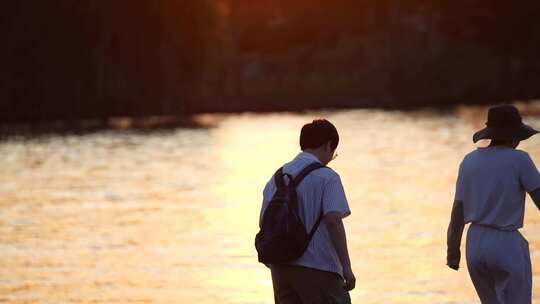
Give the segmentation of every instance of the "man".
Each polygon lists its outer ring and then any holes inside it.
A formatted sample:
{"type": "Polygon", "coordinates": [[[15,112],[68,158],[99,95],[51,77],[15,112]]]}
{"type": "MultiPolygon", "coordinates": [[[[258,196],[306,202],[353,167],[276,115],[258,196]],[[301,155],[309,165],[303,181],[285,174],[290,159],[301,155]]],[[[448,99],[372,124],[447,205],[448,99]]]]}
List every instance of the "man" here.
{"type": "MultiPolygon", "coordinates": [[[[325,303],[351,303],[349,292],[355,287],[355,277],[352,270],[346,242],[346,237],[342,219],[351,213],[348,204],[339,175],[329,167],[323,167],[308,174],[297,187],[298,205],[298,214],[308,232],[313,228],[322,213],[322,220],[320,225],[315,231],[307,248],[301,257],[286,264],[270,265],[274,290],[275,302],[280,304],[295,303],[306,303],[310,304],[325,303]]],[[[319,119],[303,126],[300,135],[300,146],[302,151],[290,162],[283,166],[283,172],[290,174],[294,177],[307,166],[316,162],[326,165],[338,155],[334,154],[339,142],[339,136],[335,126],[325,119],[319,119]]],[[[263,204],[260,215],[261,221],[268,204],[276,191],[275,178],[271,178],[263,191],[263,204]]]]}

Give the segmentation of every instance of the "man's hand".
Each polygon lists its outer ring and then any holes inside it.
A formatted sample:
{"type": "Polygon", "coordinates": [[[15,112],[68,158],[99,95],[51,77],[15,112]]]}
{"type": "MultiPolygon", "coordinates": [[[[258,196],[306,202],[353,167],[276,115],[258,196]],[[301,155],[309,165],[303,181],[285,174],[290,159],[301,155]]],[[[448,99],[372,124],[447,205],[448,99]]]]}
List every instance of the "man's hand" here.
{"type": "Polygon", "coordinates": [[[344,288],[348,291],[349,291],[355,288],[356,279],[352,270],[350,266],[345,268],[344,267],[343,273],[345,281],[345,285],[344,288]]]}

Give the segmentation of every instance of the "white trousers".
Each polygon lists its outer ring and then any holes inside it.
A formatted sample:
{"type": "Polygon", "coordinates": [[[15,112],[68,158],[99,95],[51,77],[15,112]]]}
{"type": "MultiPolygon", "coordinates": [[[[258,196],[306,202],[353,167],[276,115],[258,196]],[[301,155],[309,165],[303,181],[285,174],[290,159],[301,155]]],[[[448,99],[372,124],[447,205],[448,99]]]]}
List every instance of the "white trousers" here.
{"type": "Polygon", "coordinates": [[[466,246],[466,255],[468,271],[478,295],[483,304],[530,304],[532,295],[532,279],[531,266],[528,241],[517,231],[505,231],[485,226],[472,224],[468,230],[466,246]]]}

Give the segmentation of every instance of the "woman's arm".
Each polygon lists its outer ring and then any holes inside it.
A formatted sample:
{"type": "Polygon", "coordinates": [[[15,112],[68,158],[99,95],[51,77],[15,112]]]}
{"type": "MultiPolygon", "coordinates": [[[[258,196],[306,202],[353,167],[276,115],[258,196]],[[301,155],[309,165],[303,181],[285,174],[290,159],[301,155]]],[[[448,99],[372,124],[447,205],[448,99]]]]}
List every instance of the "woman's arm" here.
{"type": "Polygon", "coordinates": [[[538,188],[530,192],[529,193],[534,203],[539,210],[540,208],[540,188],[538,188]]]}
{"type": "Polygon", "coordinates": [[[458,270],[461,255],[460,248],[462,236],[464,228],[464,224],[463,205],[462,201],[456,200],[453,205],[450,223],[449,224],[447,234],[447,265],[454,270],[458,270]]]}

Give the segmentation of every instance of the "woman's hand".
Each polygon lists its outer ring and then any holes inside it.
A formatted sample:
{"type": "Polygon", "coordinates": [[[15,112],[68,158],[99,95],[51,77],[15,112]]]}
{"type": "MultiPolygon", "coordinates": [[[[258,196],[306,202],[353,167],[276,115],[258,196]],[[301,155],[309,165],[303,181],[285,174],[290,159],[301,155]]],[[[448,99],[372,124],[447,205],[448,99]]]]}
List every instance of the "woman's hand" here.
{"type": "Polygon", "coordinates": [[[459,268],[460,259],[461,255],[460,250],[449,250],[447,254],[447,266],[452,269],[457,271],[459,268]]]}
{"type": "Polygon", "coordinates": [[[446,265],[448,266],[448,267],[452,269],[457,271],[459,268],[459,263],[450,263],[446,265]]]}

